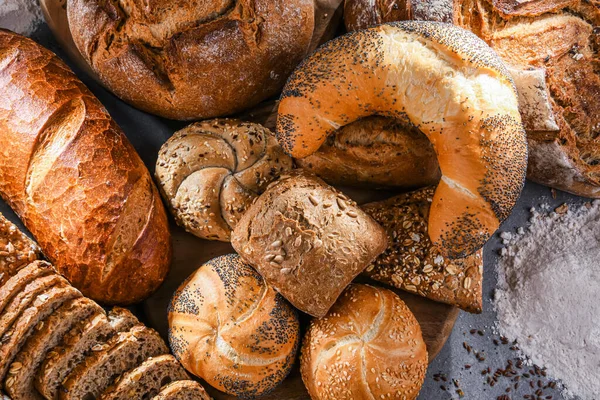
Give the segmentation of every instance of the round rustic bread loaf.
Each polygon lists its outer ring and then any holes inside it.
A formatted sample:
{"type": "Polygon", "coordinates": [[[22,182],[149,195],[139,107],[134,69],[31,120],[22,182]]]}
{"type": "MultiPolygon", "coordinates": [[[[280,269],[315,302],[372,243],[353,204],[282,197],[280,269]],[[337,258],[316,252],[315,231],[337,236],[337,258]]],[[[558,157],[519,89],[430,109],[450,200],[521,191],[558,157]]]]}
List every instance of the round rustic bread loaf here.
{"type": "Polygon", "coordinates": [[[178,224],[194,235],[206,239],[228,241],[232,230],[253,200],[263,191],[270,182],[278,178],[281,173],[292,169],[292,159],[282,151],[272,133],[261,125],[226,119],[218,119],[193,124],[175,133],[162,147],[159,153],[155,174],[164,197],[178,224]]]}
{"type": "Polygon", "coordinates": [[[376,116],[362,119],[341,128],[333,135],[329,136],[317,152],[305,158],[295,160],[299,166],[314,173],[331,185],[338,185],[364,187],[371,189],[377,187],[415,188],[431,185],[438,182],[440,175],[439,166],[432,146],[427,137],[406,119],[394,119],[376,116]]]}
{"type": "Polygon", "coordinates": [[[301,354],[301,370],[302,378],[313,400],[358,400],[394,398],[411,400],[416,398],[424,381],[428,363],[428,354],[419,324],[414,316],[399,296],[389,290],[366,285],[352,284],[340,297],[326,317],[312,320],[304,339],[301,354]]]}
{"type": "Polygon", "coordinates": [[[81,54],[105,85],[121,98],[139,108],[165,117],[177,119],[200,119],[230,114],[256,104],[279,91],[292,69],[302,60],[308,50],[314,30],[314,0],[195,0],[191,1],[173,0],[128,1],[122,2],[95,0],[70,0],[67,9],[69,24],[74,41],[81,54]]]}
{"type": "Polygon", "coordinates": [[[431,240],[450,257],[459,258],[471,254],[482,246],[510,213],[523,187],[527,163],[527,143],[518,108],[517,94],[512,78],[497,54],[481,40],[467,31],[445,23],[413,21],[387,24],[343,36],[327,43],[305,60],[290,78],[283,92],[278,111],[277,137],[286,152],[297,159],[314,154],[336,129],[364,117],[377,114],[393,117],[407,116],[431,141],[441,168],[442,177],[435,194],[428,223],[431,240]]]}
{"type": "Polygon", "coordinates": [[[269,392],[285,379],[294,361],[299,342],[299,322],[297,314],[281,295],[265,283],[262,277],[236,254],[230,254],[213,259],[202,266],[181,285],[173,297],[169,309],[169,339],[172,352],[188,371],[203,379],[212,386],[231,395],[247,398],[252,398],[269,392]]]}

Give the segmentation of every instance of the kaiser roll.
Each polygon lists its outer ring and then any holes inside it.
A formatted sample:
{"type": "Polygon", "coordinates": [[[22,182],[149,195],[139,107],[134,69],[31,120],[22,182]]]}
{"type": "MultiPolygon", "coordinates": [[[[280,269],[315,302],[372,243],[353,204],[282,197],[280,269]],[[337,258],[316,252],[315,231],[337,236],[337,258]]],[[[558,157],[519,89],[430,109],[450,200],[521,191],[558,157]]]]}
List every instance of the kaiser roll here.
{"type": "Polygon", "coordinates": [[[173,119],[200,119],[230,114],[251,106],[277,93],[294,67],[306,55],[313,35],[315,8],[313,0],[146,0],[114,1],[92,0],[69,0],[67,9],[69,26],[75,43],[83,57],[106,86],[124,100],[143,110],[173,119]]]}
{"type": "Polygon", "coordinates": [[[238,255],[230,254],[213,259],[203,265],[179,287],[172,299],[168,310],[169,326],[169,340],[173,353],[188,371],[201,378],[214,387],[229,394],[245,398],[259,396],[268,392],[282,382],[289,372],[294,361],[299,343],[299,321],[296,313],[285,300],[270,287],[256,271],[242,261],[238,255]]]}
{"type": "Polygon", "coordinates": [[[277,137],[284,150],[297,159],[314,154],[335,130],[363,117],[376,114],[399,118],[404,115],[424,133],[432,143],[440,165],[442,176],[434,197],[428,222],[431,241],[452,258],[464,257],[481,248],[511,211],[523,187],[527,163],[527,143],[518,108],[517,94],[512,78],[500,59],[492,49],[470,32],[445,23],[413,21],[387,24],[343,36],[327,43],[305,60],[290,78],[283,92],[278,110],[277,137]]]}
{"type": "Polygon", "coordinates": [[[263,191],[270,182],[278,178],[281,173],[292,169],[292,159],[282,151],[270,130],[257,124],[247,123],[235,120],[222,119],[199,122],[189,126],[175,133],[162,147],[159,153],[155,173],[160,189],[178,224],[194,235],[205,239],[229,241],[231,232],[252,201],[263,191]]]}
{"type": "Polygon", "coordinates": [[[428,363],[428,354],[419,324],[414,316],[399,296],[389,290],[361,284],[352,284],[342,295],[328,314],[323,319],[313,319],[303,341],[301,356],[301,372],[302,378],[313,400],[339,400],[402,399],[411,400],[416,398],[424,381],[428,363]]]}

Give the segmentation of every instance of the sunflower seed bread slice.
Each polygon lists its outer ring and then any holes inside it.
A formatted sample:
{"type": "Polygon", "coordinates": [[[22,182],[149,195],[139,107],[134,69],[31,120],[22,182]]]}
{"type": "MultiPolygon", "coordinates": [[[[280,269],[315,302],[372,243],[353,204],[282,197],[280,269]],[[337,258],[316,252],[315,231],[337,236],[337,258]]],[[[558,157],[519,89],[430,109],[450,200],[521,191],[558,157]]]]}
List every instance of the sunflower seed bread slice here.
{"type": "Polygon", "coordinates": [[[56,273],[55,269],[49,263],[41,261],[35,261],[20,270],[4,282],[0,287],[0,313],[2,313],[8,303],[18,294],[23,291],[27,285],[37,278],[56,273]]]}
{"type": "Polygon", "coordinates": [[[211,400],[211,397],[207,394],[205,390],[198,382],[190,380],[183,380],[171,383],[162,388],[158,395],[151,399],[154,400],[211,400]]]}

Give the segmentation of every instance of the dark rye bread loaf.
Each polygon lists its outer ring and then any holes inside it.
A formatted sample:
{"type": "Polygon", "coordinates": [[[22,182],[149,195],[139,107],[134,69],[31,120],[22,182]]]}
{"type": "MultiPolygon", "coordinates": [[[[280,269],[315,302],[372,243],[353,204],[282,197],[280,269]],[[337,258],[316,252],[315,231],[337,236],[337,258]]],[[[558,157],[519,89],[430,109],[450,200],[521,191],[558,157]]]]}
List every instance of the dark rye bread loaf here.
{"type": "Polygon", "coordinates": [[[206,393],[205,389],[197,382],[189,380],[183,380],[171,383],[162,388],[159,394],[152,399],[155,400],[211,400],[210,396],[206,393]]]}
{"type": "Polygon", "coordinates": [[[99,400],[138,400],[151,399],[159,393],[162,387],[172,382],[189,379],[189,376],[179,362],[171,355],[163,355],[156,357],[151,357],[135,368],[121,375],[99,398],[99,400]]]}
{"type": "Polygon", "coordinates": [[[86,319],[91,315],[103,312],[102,308],[90,299],[82,297],[66,302],[49,317],[37,325],[34,332],[17,355],[10,367],[4,386],[7,393],[14,399],[42,400],[43,398],[37,391],[34,385],[35,375],[40,365],[50,350],[59,344],[65,334],[80,321],[86,319]]]}
{"type": "Polygon", "coordinates": [[[132,327],[128,332],[122,332],[101,346],[102,348],[93,352],[69,374],[62,384],[59,393],[59,400],[79,400],[96,399],[112,384],[117,377],[129,370],[136,367],[149,357],[153,357],[169,353],[169,349],[157,332],[142,325],[132,327]]]}
{"type": "MultiPolygon", "coordinates": [[[[41,251],[38,245],[18,229],[13,223],[8,220],[0,213],[0,287],[9,279],[19,271],[30,263],[40,258],[41,251]]],[[[0,302],[3,296],[0,293],[0,302]]]]}
{"type": "Polygon", "coordinates": [[[41,261],[37,261],[31,263],[22,269],[16,274],[6,281],[0,288],[0,317],[5,308],[13,298],[24,290],[27,285],[39,277],[55,274],[55,270],[49,263],[41,261]]]}
{"type": "Polygon", "coordinates": [[[33,332],[34,328],[48,317],[63,304],[68,301],[75,298],[82,297],[81,292],[69,285],[64,286],[59,284],[52,287],[38,296],[28,308],[22,312],[20,316],[14,322],[9,331],[4,334],[0,346],[0,382],[4,380],[10,365],[21,348],[33,332]]]}
{"type": "Polygon", "coordinates": [[[104,310],[94,314],[86,320],[82,321],[70,330],[63,339],[62,344],[56,347],[49,352],[38,371],[35,382],[36,389],[47,399],[52,400],[58,399],[58,393],[60,385],[70,372],[92,352],[100,350],[105,342],[119,332],[126,331],[140,322],[128,310],[116,307],[108,313],[108,318],[104,310]]]}

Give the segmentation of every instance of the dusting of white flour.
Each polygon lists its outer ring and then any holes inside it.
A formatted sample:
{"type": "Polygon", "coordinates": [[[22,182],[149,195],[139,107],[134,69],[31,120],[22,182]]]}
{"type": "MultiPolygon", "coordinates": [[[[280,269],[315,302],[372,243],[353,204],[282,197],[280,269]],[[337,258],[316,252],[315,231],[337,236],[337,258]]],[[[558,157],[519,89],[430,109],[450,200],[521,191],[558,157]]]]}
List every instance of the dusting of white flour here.
{"type": "Polygon", "coordinates": [[[43,17],[37,0],[0,0],[0,28],[3,28],[11,30],[17,33],[29,36],[34,33],[41,22],[43,17]]]}
{"type": "Polygon", "coordinates": [[[501,256],[497,267],[499,278],[495,301],[499,319],[498,328],[503,335],[511,339],[517,339],[522,350],[534,363],[547,367],[549,374],[561,380],[568,390],[565,394],[569,397],[576,395],[585,400],[600,400],[600,201],[566,211],[564,206],[561,213],[543,211],[532,209],[529,228],[521,228],[515,233],[505,232],[501,234],[505,247],[501,251],[501,256]]]}

